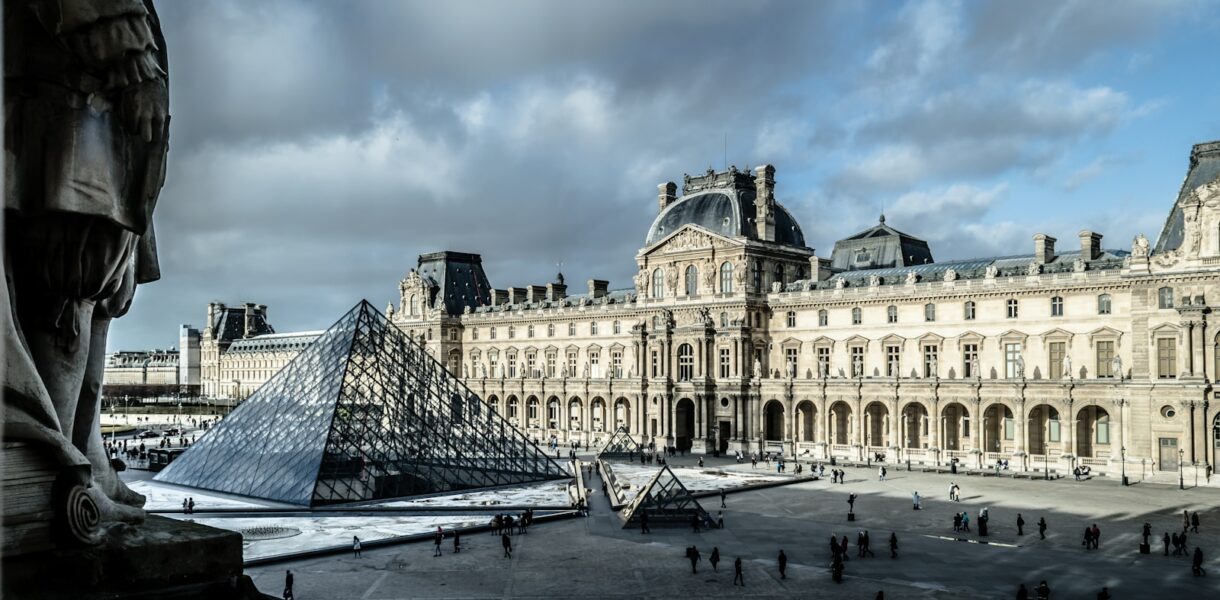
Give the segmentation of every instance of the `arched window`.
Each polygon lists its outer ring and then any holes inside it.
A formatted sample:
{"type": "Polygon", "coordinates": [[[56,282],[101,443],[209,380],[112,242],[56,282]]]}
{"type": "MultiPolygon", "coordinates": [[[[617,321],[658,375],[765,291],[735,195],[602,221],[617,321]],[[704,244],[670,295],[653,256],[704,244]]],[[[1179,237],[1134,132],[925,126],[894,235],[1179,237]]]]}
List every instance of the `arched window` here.
{"type": "Polygon", "coordinates": [[[590,335],[597,335],[598,333],[598,323],[595,321],[590,323],[590,335]]]}
{"type": "Polygon", "coordinates": [[[651,297],[655,299],[663,298],[664,294],[664,276],[661,268],[657,268],[653,270],[652,279],[652,292],[651,297]]]}
{"type": "Polygon", "coordinates": [[[722,328],[726,328],[729,326],[727,312],[720,312],[720,325],[722,328]]]}
{"type": "Polygon", "coordinates": [[[898,311],[896,306],[892,305],[887,307],[887,323],[898,323],[898,311]]]}
{"type": "Polygon", "coordinates": [[[720,266],[720,293],[725,294],[731,294],[733,291],[733,266],[731,262],[725,261],[720,266]]]}
{"type": "Polygon", "coordinates": [[[685,270],[685,291],[687,296],[693,296],[698,294],[698,269],[693,265],[688,265],[685,270]]]}
{"type": "Polygon", "coordinates": [[[963,314],[965,320],[974,320],[976,315],[976,305],[974,301],[966,301],[964,304],[964,316],[963,314]]]}
{"type": "Polygon", "coordinates": [[[613,333],[617,335],[621,333],[621,325],[620,321],[616,320],[613,323],[613,333]]]}
{"type": "Polygon", "coordinates": [[[1018,310],[1018,301],[1015,299],[1008,299],[1006,303],[1007,318],[1017,318],[1019,313],[1018,310]]]}
{"type": "Polygon", "coordinates": [[[823,327],[828,326],[828,311],[824,309],[818,310],[818,326],[823,327]]]}
{"type": "Polygon", "coordinates": [[[1097,298],[1097,313],[1100,315],[1110,315],[1112,310],[1111,303],[1111,296],[1108,294],[1100,294],[1097,298]]]}
{"type": "Polygon", "coordinates": [[[858,325],[862,323],[862,310],[858,307],[854,307],[852,310],[852,325],[858,325]]]}
{"type": "Polygon", "coordinates": [[[1063,298],[1060,296],[1055,296],[1050,299],[1051,316],[1056,317],[1063,316],[1063,298]]]}
{"type": "Polygon", "coordinates": [[[928,303],[924,305],[925,321],[928,322],[932,322],[936,320],[936,305],[933,303],[928,303]]]}
{"type": "Polygon", "coordinates": [[[1173,294],[1172,288],[1168,287],[1163,287],[1158,289],[1158,306],[1162,309],[1170,309],[1174,307],[1173,294]]]}
{"type": "Polygon", "coordinates": [[[796,311],[788,311],[786,315],[786,325],[791,328],[796,326],[796,311]]]}
{"type": "Polygon", "coordinates": [[[552,338],[555,334],[555,328],[554,324],[548,324],[547,327],[547,336],[552,338]]]}
{"type": "Polygon", "coordinates": [[[534,337],[535,333],[535,328],[532,324],[527,327],[527,337],[532,338],[534,337]]]}
{"type": "Polygon", "coordinates": [[[687,344],[681,344],[678,349],[678,379],[681,381],[690,381],[693,377],[693,349],[691,345],[687,344]]]}
{"type": "Polygon", "coordinates": [[[410,315],[414,316],[418,316],[419,310],[418,300],[417,296],[413,294],[409,299],[409,307],[410,315]]]}

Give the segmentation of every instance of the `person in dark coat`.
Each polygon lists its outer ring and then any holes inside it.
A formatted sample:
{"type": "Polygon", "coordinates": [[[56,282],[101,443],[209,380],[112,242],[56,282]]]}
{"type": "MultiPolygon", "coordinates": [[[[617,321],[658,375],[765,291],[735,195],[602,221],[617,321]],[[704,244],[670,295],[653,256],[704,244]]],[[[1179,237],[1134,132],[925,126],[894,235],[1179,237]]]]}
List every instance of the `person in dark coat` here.
{"type": "Polygon", "coordinates": [[[460,545],[460,536],[459,532],[455,529],[453,536],[453,553],[460,553],[461,548],[460,545]]]}
{"type": "Polygon", "coordinates": [[[848,560],[848,538],[845,534],[841,539],[840,548],[840,554],[844,561],[848,560]]]}
{"type": "Polygon", "coordinates": [[[735,574],[733,585],[737,585],[740,580],[740,585],[744,587],[744,579],[742,567],[742,562],[740,557],[736,557],[734,564],[735,574]]]}
{"type": "Polygon", "coordinates": [[[1024,584],[1020,583],[1016,596],[1016,600],[1028,600],[1028,592],[1024,584]]]}
{"type": "Polygon", "coordinates": [[[1017,520],[1018,535],[1023,535],[1023,527],[1025,523],[1024,519],[1020,513],[1018,513],[1017,520]]]}
{"type": "Polygon", "coordinates": [[[1047,528],[1047,524],[1044,517],[1040,517],[1038,525],[1039,529],[1040,539],[1045,539],[1045,533],[1047,528]]]}
{"type": "Polygon", "coordinates": [[[1038,600],[1049,600],[1050,594],[1050,589],[1046,581],[1042,580],[1035,590],[1037,595],[1038,600]]]}
{"type": "Polygon", "coordinates": [[[709,561],[713,568],[714,572],[718,571],[717,566],[720,559],[720,555],[718,547],[714,547],[711,555],[709,561]]]}
{"type": "Polygon", "coordinates": [[[700,528],[700,515],[696,514],[692,516],[692,530],[694,533],[698,533],[700,528]]]}
{"type": "Polygon", "coordinates": [[[646,534],[650,533],[650,529],[648,523],[648,514],[646,510],[640,512],[641,533],[646,534]]]}
{"type": "Polygon", "coordinates": [[[285,580],[285,587],[283,593],[283,600],[294,600],[293,586],[294,584],[294,576],[291,570],[287,570],[285,580]]]}
{"type": "Polygon", "coordinates": [[[1103,587],[1096,596],[1097,600],[1111,600],[1111,597],[1108,591],[1108,587],[1103,587]]]}
{"type": "Polygon", "coordinates": [[[787,556],[781,548],[777,557],[779,571],[781,575],[781,579],[786,579],[786,574],[787,556]]]}
{"type": "Polygon", "coordinates": [[[840,552],[840,547],[836,536],[832,535],[830,539],[830,548],[832,552],[832,558],[838,556],[840,552]]]}
{"type": "Polygon", "coordinates": [[[1199,521],[1199,517],[1197,511],[1196,511],[1191,514],[1191,520],[1190,518],[1191,526],[1191,533],[1198,533],[1199,521]]]}
{"type": "Polygon", "coordinates": [[[833,561],[831,570],[832,574],[832,580],[836,583],[841,583],[845,566],[843,560],[846,557],[839,554],[836,554],[833,561]]]}
{"type": "Polygon", "coordinates": [[[1170,534],[1167,532],[1165,532],[1162,540],[1164,547],[1164,555],[1169,557],[1170,538],[1170,534]]]}
{"type": "Polygon", "coordinates": [[[898,542],[895,532],[892,532],[889,544],[891,553],[891,558],[897,558],[898,542]]]}
{"type": "Polygon", "coordinates": [[[503,550],[504,548],[504,557],[512,559],[512,544],[511,539],[506,533],[502,533],[501,535],[503,550]]]}
{"type": "Polygon", "coordinates": [[[1200,547],[1196,547],[1193,557],[1192,564],[1192,574],[1198,576],[1205,576],[1206,574],[1202,566],[1204,558],[1202,551],[1200,547]]]}
{"type": "Polygon", "coordinates": [[[701,558],[701,556],[699,552],[695,546],[689,548],[688,557],[691,563],[692,573],[697,573],[697,565],[701,558]]]}
{"type": "Polygon", "coordinates": [[[441,547],[443,540],[443,532],[439,525],[434,535],[434,558],[442,555],[441,547]]]}
{"type": "Polygon", "coordinates": [[[1093,523],[1091,530],[1091,535],[1092,545],[1094,549],[1099,549],[1100,531],[1097,525],[1093,523]]]}
{"type": "Polygon", "coordinates": [[[1142,528],[1143,545],[1149,544],[1149,539],[1151,535],[1151,527],[1149,523],[1145,523],[1142,528]]]}

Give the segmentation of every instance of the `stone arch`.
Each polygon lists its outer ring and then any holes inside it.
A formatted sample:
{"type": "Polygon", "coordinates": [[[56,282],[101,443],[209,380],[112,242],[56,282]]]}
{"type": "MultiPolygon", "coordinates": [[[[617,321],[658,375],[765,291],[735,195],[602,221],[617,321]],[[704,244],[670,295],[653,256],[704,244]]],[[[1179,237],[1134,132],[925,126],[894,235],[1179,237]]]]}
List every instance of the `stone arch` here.
{"type": "Polygon", "coordinates": [[[501,413],[500,399],[494,394],[490,394],[485,401],[489,409],[489,412],[493,412],[499,416],[501,413]]]}
{"type": "Polygon", "coordinates": [[[940,431],[943,441],[943,449],[950,451],[962,451],[969,445],[971,421],[969,410],[964,403],[953,401],[946,404],[941,411],[940,431]]]}
{"type": "Polygon", "coordinates": [[[807,400],[803,400],[797,404],[795,418],[796,440],[802,442],[812,442],[816,441],[817,408],[813,401],[807,400]]]}
{"type": "Polygon", "coordinates": [[[695,405],[693,400],[689,398],[681,398],[676,402],[674,410],[675,420],[674,426],[675,446],[680,450],[690,450],[695,433],[695,405]]]}
{"type": "Polygon", "coordinates": [[[552,395],[547,399],[545,411],[545,420],[547,429],[559,429],[561,425],[560,421],[561,409],[561,404],[560,399],[556,396],[552,395]]]}
{"type": "Polygon", "coordinates": [[[764,440],[771,441],[782,441],[786,438],[785,425],[785,412],[783,403],[775,399],[771,399],[764,404],[763,411],[763,434],[764,440]]]}
{"type": "Polygon", "coordinates": [[[866,446],[888,447],[891,442],[889,438],[889,410],[887,404],[881,401],[871,401],[864,407],[863,437],[862,443],[866,446]]]}
{"type": "Polygon", "coordinates": [[[1096,404],[1089,404],[1078,409],[1076,421],[1076,429],[1074,437],[1076,445],[1075,454],[1080,457],[1101,458],[1113,456],[1112,445],[1111,417],[1106,409],[1096,404]]]}
{"type": "Polygon", "coordinates": [[[541,421],[541,407],[539,399],[534,395],[527,396],[525,417],[527,426],[533,428],[538,427],[541,421]]]}
{"type": "Polygon", "coordinates": [[[583,410],[584,406],[583,402],[579,396],[572,396],[568,401],[568,422],[567,426],[570,431],[581,431],[584,425],[583,420],[583,410]]]}
{"type": "Polygon", "coordinates": [[[848,402],[840,400],[832,403],[828,411],[828,443],[842,445],[849,444],[854,426],[852,418],[853,410],[848,402]]]}
{"type": "Polygon", "coordinates": [[[506,409],[504,416],[512,422],[517,423],[522,417],[522,408],[519,399],[514,395],[509,395],[506,400],[506,409]]]}
{"type": "Polygon", "coordinates": [[[983,446],[982,450],[986,452],[1002,452],[1006,441],[1014,439],[1015,435],[1015,414],[1012,408],[1003,402],[993,402],[984,409],[983,414],[982,430],[983,446]]]}
{"type": "Polygon", "coordinates": [[[606,431],[607,421],[607,411],[606,402],[602,397],[598,396],[592,399],[590,406],[590,431],[597,432],[602,432],[606,431]]]}
{"type": "Polygon", "coordinates": [[[1058,449],[1063,440],[1062,419],[1062,412],[1052,403],[1043,402],[1035,405],[1027,411],[1027,451],[1031,454],[1046,454],[1058,449]]]}
{"type": "Polygon", "coordinates": [[[632,432],[631,405],[630,401],[625,397],[619,397],[614,402],[614,413],[613,426],[616,430],[621,427],[625,427],[630,432],[632,432]]]}
{"type": "Polygon", "coordinates": [[[901,444],[904,448],[917,449],[929,447],[929,412],[925,403],[921,401],[908,401],[902,405],[900,411],[902,428],[900,432],[901,444]]]}

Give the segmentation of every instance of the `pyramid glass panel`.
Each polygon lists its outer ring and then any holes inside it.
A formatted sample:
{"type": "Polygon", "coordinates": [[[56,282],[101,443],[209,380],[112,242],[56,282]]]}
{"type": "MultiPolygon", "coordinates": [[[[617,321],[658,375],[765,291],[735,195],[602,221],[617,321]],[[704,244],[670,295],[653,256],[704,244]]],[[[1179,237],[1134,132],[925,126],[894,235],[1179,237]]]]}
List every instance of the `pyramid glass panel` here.
{"type": "Polygon", "coordinates": [[[650,523],[665,524],[663,523],[688,525],[696,515],[702,522],[708,524],[712,522],[710,516],[701,506],[689,491],[667,465],[662,467],[644,488],[627,506],[623,512],[626,518],[624,528],[639,524],[642,513],[647,513],[650,523]]]}
{"type": "Polygon", "coordinates": [[[633,461],[642,454],[642,446],[631,437],[626,427],[619,427],[599,452],[598,459],[629,459],[633,461]]]}
{"type": "Polygon", "coordinates": [[[502,419],[431,356],[366,302],[360,303],[155,478],[160,481],[307,506],[371,500],[563,478],[569,474],[509,423],[502,419]]]}

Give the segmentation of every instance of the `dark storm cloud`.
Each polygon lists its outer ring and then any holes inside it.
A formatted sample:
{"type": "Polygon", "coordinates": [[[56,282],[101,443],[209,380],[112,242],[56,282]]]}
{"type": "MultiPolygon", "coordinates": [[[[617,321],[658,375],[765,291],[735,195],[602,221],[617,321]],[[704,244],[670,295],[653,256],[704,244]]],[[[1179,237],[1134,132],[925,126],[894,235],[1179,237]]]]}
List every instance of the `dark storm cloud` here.
{"type": "MultiPolygon", "coordinates": [[[[162,2],[159,6],[171,55],[171,167],[156,217],[165,279],[141,289],[131,315],[115,325],[111,349],[170,344],[178,322],[199,322],[207,300],[265,302],[279,330],[322,327],[363,296],[383,306],[419,253],[447,248],[481,253],[493,286],[549,282],[561,262],[571,290],[580,293],[587,278],[609,278],[613,287],[629,287],[636,252],[656,211],[656,184],[723,163],[727,135],[729,163],[772,161],[779,171],[781,198],[805,225],[807,240],[825,254],[833,240],[874,220],[882,199],[901,207],[903,193],[926,194],[923,204],[976,207],[935,223],[927,213],[907,212],[911,229],[976,228],[1005,193],[995,182],[954,188],[953,181],[1042,166],[1075,139],[1108,133],[1139,106],[1115,85],[1074,83],[1058,67],[1046,78],[1037,63],[1076,64],[1105,51],[1121,39],[1098,30],[1067,40],[1085,8],[1058,10],[1053,32],[1030,16],[1051,10],[1040,5],[1014,18],[1002,14],[1010,4],[913,3],[898,10],[844,2],[309,2],[162,2]],[[994,74],[988,60],[1014,75],[994,74]]],[[[1160,25],[1140,6],[1129,19],[1110,18],[1127,36],[1151,36],[1160,25]]]]}

